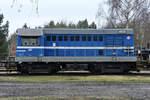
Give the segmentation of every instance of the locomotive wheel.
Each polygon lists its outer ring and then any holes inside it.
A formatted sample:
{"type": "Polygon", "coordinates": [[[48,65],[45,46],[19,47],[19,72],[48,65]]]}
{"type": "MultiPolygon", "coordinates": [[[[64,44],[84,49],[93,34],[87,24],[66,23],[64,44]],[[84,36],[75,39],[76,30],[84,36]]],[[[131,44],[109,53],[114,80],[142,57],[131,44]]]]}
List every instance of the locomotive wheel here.
{"type": "Polygon", "coordinates": [[[59,66],[58,66],[55,64],[50,64],[48,68],[48,73],[51,74],[55,74],[60,70],[59,66]]]}
{"type": "Polygon", "coordinates": [[[19,71],[21,74],[31,74],[32,72],[32,65],[26,64],[22,64],[24,65],[20,66],[19,71]]]}

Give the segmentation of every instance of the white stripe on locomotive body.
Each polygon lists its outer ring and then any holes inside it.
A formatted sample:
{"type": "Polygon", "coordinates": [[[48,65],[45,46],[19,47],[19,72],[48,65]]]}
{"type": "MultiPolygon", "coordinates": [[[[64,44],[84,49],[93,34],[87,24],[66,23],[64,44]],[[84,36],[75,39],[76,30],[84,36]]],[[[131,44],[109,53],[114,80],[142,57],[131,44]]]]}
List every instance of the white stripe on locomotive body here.
{"type": "Polygon", "coordinates": [[[50,47],[38,46],[33,47],[35,46],[17,46],[17,49],[134,49],[134,47],[56,47],[58,46],[54,47],[50,47]]]}

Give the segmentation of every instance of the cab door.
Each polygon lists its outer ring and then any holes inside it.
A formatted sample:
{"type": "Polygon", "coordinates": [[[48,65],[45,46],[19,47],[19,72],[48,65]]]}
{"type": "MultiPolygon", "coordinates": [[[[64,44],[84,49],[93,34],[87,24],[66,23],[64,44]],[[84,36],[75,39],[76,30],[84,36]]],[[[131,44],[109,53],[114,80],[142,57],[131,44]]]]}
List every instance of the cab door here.
{"type": "Polygon", "coordinates": [[[123,48],[123,36],[118,34],[108,34],[110,35],[106,35],[105,37],[105,41],[104,45],[105,43],[106,56],[120,56],[120,51],[122,46],[123,48]]]}

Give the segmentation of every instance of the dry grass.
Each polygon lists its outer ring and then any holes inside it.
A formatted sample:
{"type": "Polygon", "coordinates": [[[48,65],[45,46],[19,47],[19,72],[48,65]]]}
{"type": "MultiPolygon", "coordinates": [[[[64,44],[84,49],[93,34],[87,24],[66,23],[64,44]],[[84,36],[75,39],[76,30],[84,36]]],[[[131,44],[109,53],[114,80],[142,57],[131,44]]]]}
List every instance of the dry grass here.
{"type": "Polygon", "coordinates": [[[38,97],[15,97],[5,98],[1,98],[0,100],[135,100],[137,99],[129,98],[125,98],[114,96],[105,96],[101,97],[97,96],[83,96],[69,97],[64,97],[60,96],[62,97],[54,96],[40,96],[38,97]]]}
{"type": "Polygon", "coordinates": [[[150,82],[150,77],[139,76],[137,75],[138,76],[133,75],[135,76],[121,75],[97,75],[93,76],[95,75],[91,76],[50,76],[46,75],[48,76],[0,76],[0,81],[3,82],[1,81],[12,82],[66,82],[64,81],[69,82],[75,82],[73,81],[77,82],[86,81],[103,82],[150,82]]]}

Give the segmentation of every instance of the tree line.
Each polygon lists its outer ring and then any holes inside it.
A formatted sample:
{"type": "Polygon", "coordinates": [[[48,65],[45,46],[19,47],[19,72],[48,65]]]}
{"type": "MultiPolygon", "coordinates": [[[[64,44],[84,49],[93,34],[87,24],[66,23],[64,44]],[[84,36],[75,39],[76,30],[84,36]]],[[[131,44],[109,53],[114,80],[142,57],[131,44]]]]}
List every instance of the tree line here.
{"type": "Polygon", "coordinates": [[[90,25],[87,19],[83,20],[79,20],[77,24],[73,23],[74,22],[69,22],[69,23],[68,25],[65,21],[55,22],[53,20],[48,23],[49,24],[44,25],[44,28],[65,28],[78,29],[86,29],[90,28],[95,29],[97,28],[97,24],[96,26],[95,22],[92,22],[90,25]]]}
{"type": "Polygon", "coordinates": [[[8,32],[9,22],[8,21],[5,23],[3,23],[4,16],[2,15],[4,14],[0,14],[0,61],[1,59],[5,59],[5,58],[8,54],[8,40],[7,42],[8,32]]]}

